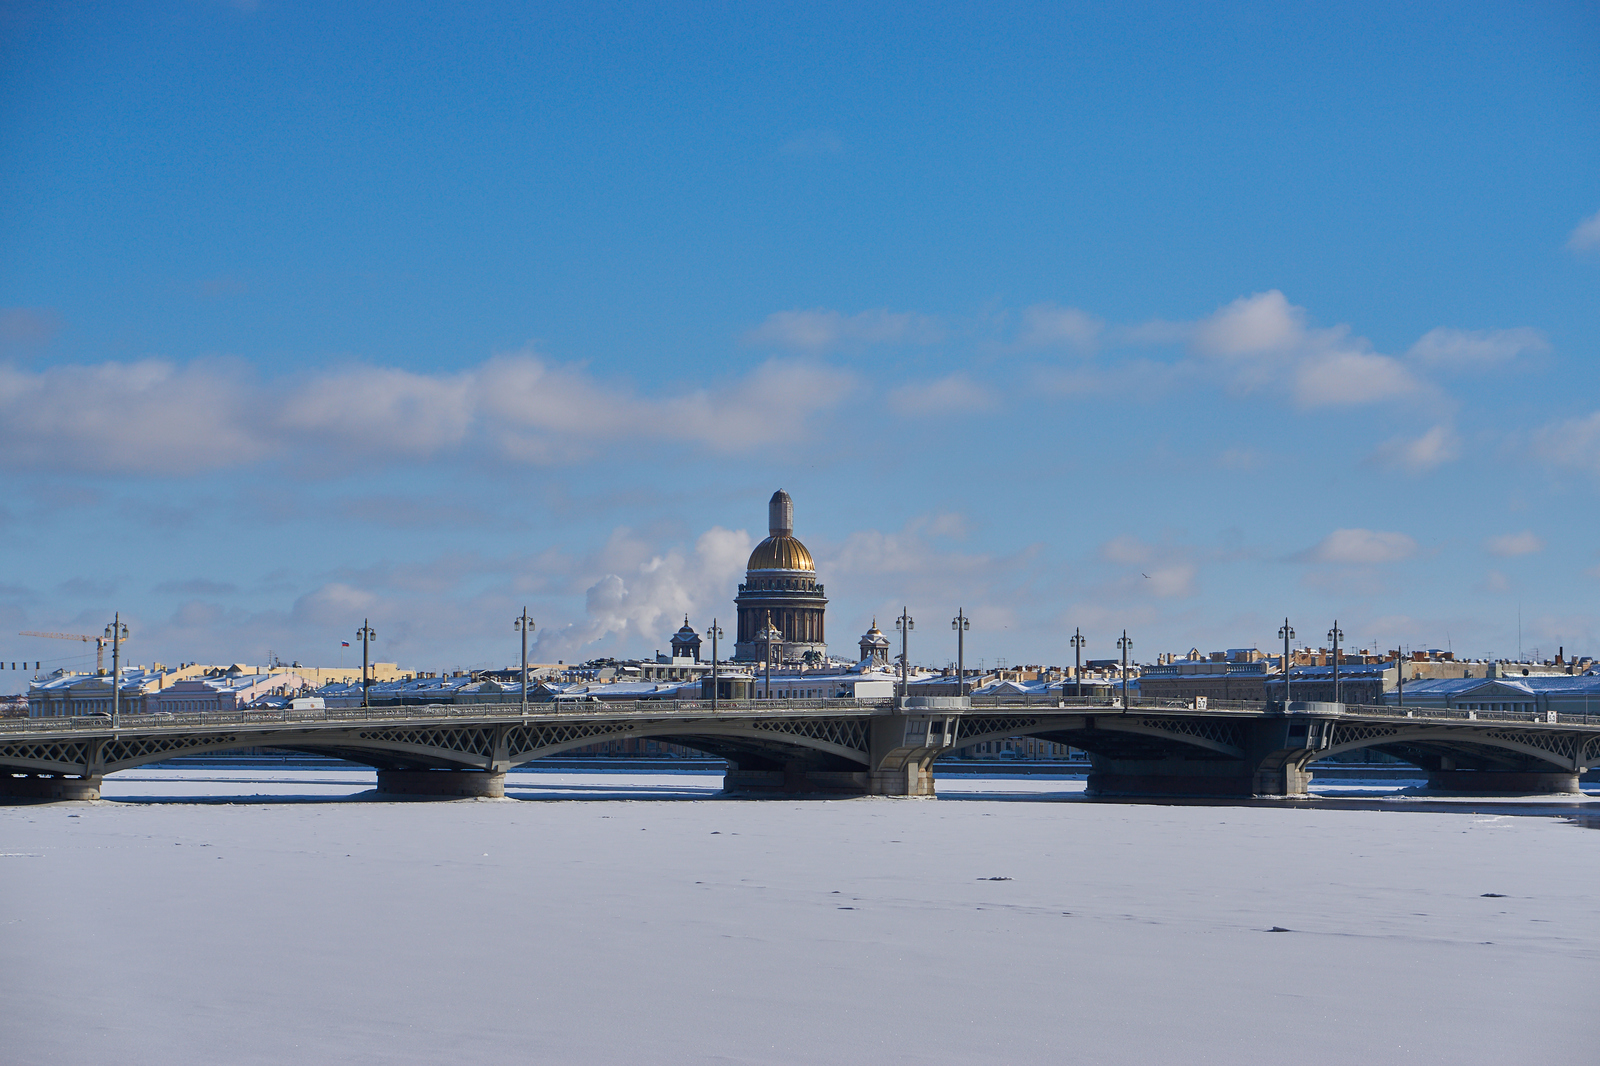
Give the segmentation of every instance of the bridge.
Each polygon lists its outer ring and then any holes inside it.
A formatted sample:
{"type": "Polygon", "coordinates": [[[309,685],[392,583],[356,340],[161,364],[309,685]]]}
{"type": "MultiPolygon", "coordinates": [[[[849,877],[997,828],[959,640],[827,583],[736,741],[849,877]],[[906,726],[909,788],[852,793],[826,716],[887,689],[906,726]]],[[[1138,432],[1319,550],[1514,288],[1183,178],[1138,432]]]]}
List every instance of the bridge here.
{"type": "Polygon", "coordinates": [[[1357,749],[1384,752],[1424,769],[1434,789],[1475,794],[1577,792],[1580,773],[1600,761],[1600,716],[1537,713],[1310,704],[1211,703],[1202,709],[1175,700],[1135,699],[1125,710],[1119,703],[1010,697],[914,698],[903,700],[823,700],[693,701],[563,705],[479,704],[193,714],[0,720],[0,796],[57,799],[97,799],[104,775],[180,756],[260,746],[333,756],[375,767],[380,793],[425,796],[502,796],[509,768],[604,741],[643,738],[671,741],[728,760],[724,786],[730,794],[932,796],[934,760],[953,749],[990,740],[1027,735],[1072,746],[1090,754],[1089,792],[1101,796],[1305,796],[1315,760],[1357,749]]]}

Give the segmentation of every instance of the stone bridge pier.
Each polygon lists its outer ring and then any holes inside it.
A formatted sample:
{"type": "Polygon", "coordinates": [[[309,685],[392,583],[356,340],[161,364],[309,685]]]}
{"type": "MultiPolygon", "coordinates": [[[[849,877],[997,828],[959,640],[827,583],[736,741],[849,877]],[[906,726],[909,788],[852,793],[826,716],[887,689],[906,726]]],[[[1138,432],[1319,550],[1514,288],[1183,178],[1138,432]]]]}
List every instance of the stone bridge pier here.
{"type": "MultiPolygon", "coordinates": [[[[934,796],[933,760],[955,744],[959,719],[947,712],[964,708],[970,701],[933,698],[914,698],[892,712],[877,714],[862,722],[852,740],[866,750],[833,753],[814,751],[785,754],[728,751],[730,767],[725,776],[725,792],[738,795],[873,795],[916,798],[934,796]]],[[[710,751],[713,744],[701,744],[710,751]]]]}
{"type": "Polygon", "coordinates": [[[958,709],[968,701],[953,698],[928,697],[909,700],[901,713],[879,716],[873,720],[871,736],[871,768],[867,792],[871,795],[926,798],[935,796],[933,765],[936,758],[956,744],[960,719],[938,712],[958,709]]]}

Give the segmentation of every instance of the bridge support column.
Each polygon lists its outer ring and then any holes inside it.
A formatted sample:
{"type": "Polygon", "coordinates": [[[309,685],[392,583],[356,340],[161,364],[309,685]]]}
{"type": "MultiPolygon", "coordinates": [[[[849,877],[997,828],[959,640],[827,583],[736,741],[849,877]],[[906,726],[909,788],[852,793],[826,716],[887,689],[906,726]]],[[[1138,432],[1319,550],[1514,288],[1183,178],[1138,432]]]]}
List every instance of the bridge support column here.
{"type": "Polygon", "coordinates": [[[466,770],[380,770],[377,774],[377,792],[387,795],[444,798],[503,798],[505,794],[505,772],[466,770]]]}
{"type": "Polygon", "coordinates": [[[0,798],[36,799],[41,800],[97,800],[101,798],[102,777],[98,775],[76,777],[49,775],[0,773],[0,798]]]}
{"type": "Polygon", "coordinates": [[[1442,769],[1428,771],[1428,789],[1437,791],[1471,795],[1544,794],[1575,794],[1580,792],[1579,775],[1576,771],[1541,772],[1442,769]]]}
{"type": "Polygon", "coordinates": [[[1276,767],[1264,768],[1258,767],[1254,776],[1252,795],[1260,797],[1308,797],[1313,773],[1302,764],[1286,764],[1276,767]]]}
{"type": "Polygon", "coordinates": [[[933,768],[936,757],[954,745],[960,719],[950,716],[950,711],[967,709],[971,704],[967,698],[913,698],[902,701],[897,707],[897,713],[875,717],[872,722],[870,741],[871,768],[869,794],[905,798],[931,798],[936,795],[933,768]]]}
{"type": "Polygon", "coordinates": [[[870,787],[867,793],[874,795],[908,798],[930,798],[936,795],[931,758],[926,760],[908,759],[902,766],[876,769],[870,775],[870,787]]]}

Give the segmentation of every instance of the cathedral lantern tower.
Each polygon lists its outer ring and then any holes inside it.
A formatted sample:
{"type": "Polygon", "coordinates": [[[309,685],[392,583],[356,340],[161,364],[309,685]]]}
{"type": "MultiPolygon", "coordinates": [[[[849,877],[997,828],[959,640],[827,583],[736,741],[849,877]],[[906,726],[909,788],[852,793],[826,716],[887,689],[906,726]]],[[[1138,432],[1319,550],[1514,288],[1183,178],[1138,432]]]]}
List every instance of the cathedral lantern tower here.
{"type": "Polygon", "coordinates": [[[821,584],[816,581],[815,565],[807,548],[794,536],[794,504],[789,494],[779,489],[769,501],[769,536],[753,550],[748,562],[746,581],[740,585],[736,600],[737,618],[736,661],[753,662],[763,658],[759,638],[769,619],[783,637],[782,662],[800,662],[809,651],[826,656],[824,614],[827,601],[821,584]]]}

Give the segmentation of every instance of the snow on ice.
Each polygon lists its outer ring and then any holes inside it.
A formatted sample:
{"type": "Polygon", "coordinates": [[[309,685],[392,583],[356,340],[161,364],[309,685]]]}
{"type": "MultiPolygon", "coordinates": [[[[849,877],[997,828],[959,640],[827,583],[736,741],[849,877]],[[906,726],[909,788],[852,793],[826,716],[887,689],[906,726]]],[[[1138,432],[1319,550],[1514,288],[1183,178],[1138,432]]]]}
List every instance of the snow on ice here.
{"type": "Polygon", "coordinates": [[[713,799],[720,779],[707,775],[514,774],[507,801],[337,802],[371,786],[370,772],[146,770],[107,780],[107,802],[0,808],[1,1058],[14,1063],[594,1063],[1319,1063],[1586,1064],[1596,1061],[1588,982],[1600,969],[1600,836],[1558,817],[1503,813],[1504,808],[1438,810],[1052,802],[1081,784],[941,779],[942,800],[744,801],[713,799]]]}

